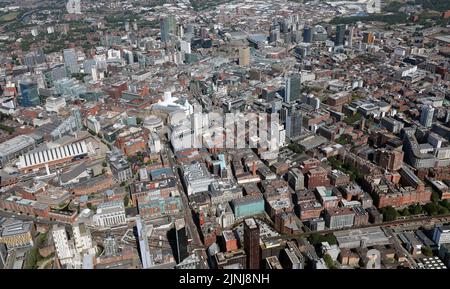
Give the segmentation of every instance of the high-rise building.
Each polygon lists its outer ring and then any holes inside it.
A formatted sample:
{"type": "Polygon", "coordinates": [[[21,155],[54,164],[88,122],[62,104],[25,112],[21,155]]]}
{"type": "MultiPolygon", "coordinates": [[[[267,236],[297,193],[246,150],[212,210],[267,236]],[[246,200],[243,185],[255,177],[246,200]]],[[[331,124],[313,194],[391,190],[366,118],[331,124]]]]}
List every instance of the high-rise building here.
{"type": "Polygon", "coordinates": [[[75,242],[75,247],[76,249],[79,253],[94,254],[96,253],[96,247],[93,242],[90,230],[86,225],[85,223],[79,223],[75,225],[74,225],[72,229],[73,229],[74,240],[75,242]]]}
{"type": "Polygon", "coordinates": [[[64,49],[64,53],[63,51],[65,65],[70,73],[78,73],[80,70],[80,66],[78,65],[77,58],[77,54],[75,50],[76,49],[64,49]]]}
{"type": "Polygon", "coordinates": [[[249,47],[239,48],[239,65],[242,66],[248,66],[250,63],[250,49],[249,47]]]}
{"type": "Polygon", "coordinates": [[[427,127],[431,127],[432,125],[434,113],[434,107],[430,105],[426,106],[425,105],[422,109],[420,117],[420,122],[423,126],[427,127]]]}
{"type": "Polygon", "coordinates": [[[363,36],[363,43],[369,44],[373,44],[375,39],[374,34],[370,32],[365,32],[363,36]]]}
{"type": "Polygon", "coordinates": [[[191,53],[191,44],[190,42],[181,40],[180,43],[180,48],[181,52],[183,52],[189,54],[191,53]]]}
{"type": "Polygon", "coordinates": [[[403,164],[403,162],[404,152],[400,150],[389,150],[383,149],[378,152],[379,153],[379,157],[378,164],[383,168],[392,171],[396,171],[400,169],[403,164]]]}
{"type": "Polygon", "coordinates": [[[24,58],[24,62],[26,66],[31,67],[32,67],[39,64],[45,63],[46,60],[45,55],[42,48],[39,48],[34,51],[32,51],[26,54],[24,58]]]}
{"type": "Polygon", "coordinates": [[[177,246],[177,253],[178,263],[182,262],[185,259],[189,256],[187,248],[188,244],[186,228],[184,219],[179,219],[175,221],[176,238],[177,246]]]}
{"type": "Polygon", "coordinates": [[[254,218],[248,218],[250,219],[245,219],[244,224],[244,249],[246,253],[247,257],[247,269],[259,269],[260,265],[260,235],[259,228],[254,218]]]}
{"type": "Polygon", "coordinates": [[[302,115],[300,111],[298,110],[292,110],[286,117],[286,127],[285,125],[286,132],[286,136],[291,139],[295,138],[300,136],[302,132],[302,115]]]}
{"type": "Polygon", "coordinates": [[[352,27],[351,25],[347,31],[348,35],[347,33],[347,45],[348,47],[352,47],[353,45],[354,30],[355,30],[353,26],[352,27]]]}
{"type": "Polygon", "coordinates": [[[185,34],[189,34],[194,35],[195,33],[195,25],[193,23],[189,23],[186,25],[186,29],[185,34]]]}
{"type": "Polygon", "coordinates": [[[313,41],[326,41],[328,38],[329,33],[327,31],[324,27],[320,25],[316,25],[315,27],[314,25],[313,36],[313,41]]]}
{"type": "Polygon", "coordinates": [[[31,80],[27,80],[24,82],[20,83],[19,87],[20,87],[21,94],[18,98],[18,102],[20,106],[27,107],[34,107],[41,104],[41,100],[39,96],[37,83],[31,80]]]}
{"type": "Polygon", "coordinates": [[[170,34],[175,35],[176,31],[176,18],[172,15],[161,19],[160,22],[161,41],[164,42],[165,42],[169,41],[169,36],[170,34]]]}
{"type": "Polygon", "coordinates": [[[269,43],[276,42],[280,39],[280,27],[278,23],[276,23],[271,26],[269,36],[269,43]]]}
{"type": "Polygon", "coordinates": [[[435,243],[439,246],[440,246],[443,244],[449,244],[450,242],[450,226],[446,225],[435,225],[433,232],[433,236],[432,238],[435,243]]]}
{"type": "Polygon", "coordinates": [[[76,129],[79,130],[83,128],[82,119],[81,113],[79,108],[78,107],[71,109],[71,113],[74,120],[75,126],[76,129]]]}
{"type": "Polygon", "coordinates": [[[296,191],[304,189],[304,176],[300,169],[298,168],[292,168],[288,173],[288,182],[292,189],[296,191]]]}
{"type": "Polygon", "coordinates": [[[285,94],[284,101],[287,103],[291,103],[296,101],[300,99],[301,93],[301,79],[299,75],[291,75],[286,78],[285,87],[285,94]]]}
{"type": "Polygon", "coordinates": [[[71,263],[72,260],[74,256],[73,247],[72,249],[69,243],[68,235],[64,227],[59,227],[61,226],[54,225],[52,232],[52,235],[55,247],[56,252],[60,262],[63,265],[71,263]]]}
{"type": "Polygon", "coordinates": [[[335,46],[339,46],[344,45],[345,35],[345,30],[346,32],[345,25],[343,24],[339,24],[341,25],[337,25],[336,30],[335,46]]]}
{"type": "Polygon", "coordinates": [[[57,64],[55,65],[54,65],[49,69],[44,72],[44,76],[46,87],[49,88],[54,86],[54,82],[62,79],[66,77],[67,77],[67,72],[66,68],[64,64],[57,64]]]}
{"type": "Polygon", "coordinates": [[[307,43],[311,43],[313,39],[313,29],[314,28],[306,26],[308,27],[304,27],[303,32],[303,42],[307,43]]]}

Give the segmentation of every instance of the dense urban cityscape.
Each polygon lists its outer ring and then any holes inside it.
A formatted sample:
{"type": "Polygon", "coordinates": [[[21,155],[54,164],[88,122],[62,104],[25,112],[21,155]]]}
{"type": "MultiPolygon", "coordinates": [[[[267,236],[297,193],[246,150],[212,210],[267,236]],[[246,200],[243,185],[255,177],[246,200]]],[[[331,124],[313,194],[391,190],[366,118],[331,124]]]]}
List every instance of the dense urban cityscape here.
{"type": "Polygon", "coordinates": [[[95,0],[0,0],[0,269],[434,269],[450,269],[450,0],[313,0],[95,0]]]}

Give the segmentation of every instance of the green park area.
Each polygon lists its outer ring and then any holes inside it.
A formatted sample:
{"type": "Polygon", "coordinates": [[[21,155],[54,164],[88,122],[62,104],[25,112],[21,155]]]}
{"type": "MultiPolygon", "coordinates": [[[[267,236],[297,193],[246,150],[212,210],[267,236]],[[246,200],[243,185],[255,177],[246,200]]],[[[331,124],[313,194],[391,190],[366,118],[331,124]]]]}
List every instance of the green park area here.
{"type": "Polygon", "coordinates": [[[16,11],[12,11],[5,14],[0,15],[0,23],[4,23],[9,22],[15,20],[19,16],[20,12],[16,11]]]}

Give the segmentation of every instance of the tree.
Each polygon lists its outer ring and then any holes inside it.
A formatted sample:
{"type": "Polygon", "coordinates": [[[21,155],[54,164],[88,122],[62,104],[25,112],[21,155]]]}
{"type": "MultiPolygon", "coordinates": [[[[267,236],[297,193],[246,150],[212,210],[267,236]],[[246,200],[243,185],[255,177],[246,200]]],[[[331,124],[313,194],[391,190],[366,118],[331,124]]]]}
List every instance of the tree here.
{"type": "Polygon", "coordinates": [[[410,216],[411,214],[408,208],[404,208],[404,209],[400,211],[401,216],[410,216]]]}
{"type": "Polygon", "coordinates": [[[314,233],[310,235],[309,240],[311,243],[311,244],[315,245],[319,244],[323,242],[327,242],[331,245],[337,244],[337,241],[334,235],[332,234],[321,235],[318,233],[314,233]]]}
{"type": "Polygon", "coordinates": [[[440,215],[445,215],[449,213],[449,209],[448,209],[445,207],[439,206],[438,213],[440,215]]]}
{"type": "Polygon", "coordinates": [[[314,233],[310,235],[309,240],[311,243],[311,244],[315,245],[319,243],[320,243],[320,237],[321,237],[318,233],[314,233]]]}
{"type": "Polygon", "coordinates": [[[102,163],[102,167],[107,167],[107,165],[106,161],[103,161],[102,163]]]}
{"type": "Polygon", "coordinates": [[[25,269],[36,269],[38,261],[42,259],[42,257],[39,253],[39,251],[37,247],[35,247],[28,251],[26,260],[25,265],[25,269]]]}
{"type": "Polygon", "coordinates": [[[418,215],[423,213],[422,206],[419,204],[415,204],[410,206],[409,207],[409,211],[410,211],[412,215],[418,215]]]}
{"type": "Polygon", "coordinates": [[[429,203],[424,206],[424,210],[426,211],[428,215],[433,216],[437,215],[439,210],[439,206],[435,203],[429,203]]]}
{"type": "Polygon", "coordinates": [[[333,260],[329,254],[324,254],[323,258],[326,264],[329,269],[337,269],[337,267],[334,260],[333,260]]]}
{"type": "Polygon", "coordinates": [[[47,239],[47,233],[41,233],[36,237],[35,241],[36,239],[36,245],[38,248],[42,247],[45,243],[47,239]]]}
{"type": "Polygon", "coordinates": [[[392,206],[388,206],[383,208],[382,207],[381,212],[382,212],[384,221],[387,222],[391,221],[396,220],[397,216],[397,212],[392,206]]]}
{"type": "Polygon", "coordinates": [[[300,154],[304,152],[300,146],[300,145],[296,143],[292,143],[288,145],[288,148],[295,153],[296,153],[300,154]]]}
{"type": "Polygon", "coordinates": [[[348,139],[346,139],[348,138],[344,136],[346,135],[342,135],[337,139],[337,143],[342,144],[340,145],[345,145],[349,143],[348,139]]]}
{"type": "Polygon", "coordinates": [[[448,200],[443,200],[439,202],[439,205],[446,208],[450,210],[450,202],[449,204],[448,200]]]}
{"type": "Polygon", "coordinates": [[[427,246],[423,246],[421,249],[423,255],[430,257],[433,256],[433,253],[431,248],[427,246]]]}
{"type": "Polygon", "coordinates": [[[336,237],[332,234],[331,233],[326,235],[325,235],[322,241],[323,242],[327,242],[331,245],[333,245],[337,244],[337,242],[336,237]]]}
{"type": "Polygon", "coordinates": [[[350,116],[346,117],[343,121],[348,125],[352,125],[359,121],[362,117],[360,113],[357,112],[355,115],[350,116]]]}
{"type": "Polygon", "coordinates": [[[124,202],[124,206],[127,207],[129,203],[129,197],[127,193],[124,197],[123,202],[124,202]]]}
{"type": "Polygon", "coordinates": [[[438,193],[434,191],[433,191],[431,196],[431,200],[433,203],[437,203],[440,199],[440,197],[438,193]]]}

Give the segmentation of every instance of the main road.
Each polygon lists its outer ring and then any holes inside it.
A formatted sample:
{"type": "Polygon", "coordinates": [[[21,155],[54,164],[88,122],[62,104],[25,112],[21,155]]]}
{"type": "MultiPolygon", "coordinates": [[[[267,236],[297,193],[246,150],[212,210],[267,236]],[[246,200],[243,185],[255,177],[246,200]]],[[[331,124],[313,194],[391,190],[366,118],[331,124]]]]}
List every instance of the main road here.
{"type": "Polygon", "coordinates": [[[200,265],[202,269],[208,269],[209,267],[207,260],[208,260],[206,249],[203,244],[201,240],[199,232],[197,227],[194,221],[192,212],[187,195],[183,187],[180,182],[182,178],[181,171],[181,167],[174,163],[175,156],[171,150],[168,146],[168,141],[167,144],[164,148],[167,158],[171,167],[172,171],[176,177],[176,181],[183,205],[184,213],[184,219],[187,227],[190,233],[192,240],[191,245],[190,243],[191,252],[197,254],[201,261],[200,265]]]}
{"type": "Polygon", "coordinates": [[[191,247],[194,249],[204,249],[204,247],[200,237],[198,229],[194,222],[192,213],[187,195],[183,187],[180,182],[181,178],[180,171],[179,172],[180,167],[173,162],[174,158],[175,158],[171,149],[164,145],[165,152],[170,165],[173,172],[176,177],[176,181],[183,205],[184,211],[184,218],[192,240],[191,247]]]}

